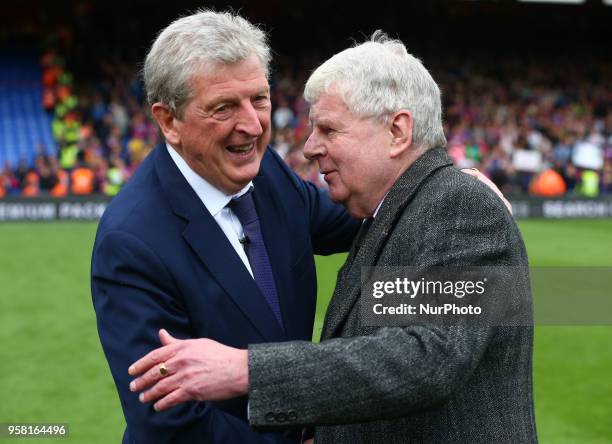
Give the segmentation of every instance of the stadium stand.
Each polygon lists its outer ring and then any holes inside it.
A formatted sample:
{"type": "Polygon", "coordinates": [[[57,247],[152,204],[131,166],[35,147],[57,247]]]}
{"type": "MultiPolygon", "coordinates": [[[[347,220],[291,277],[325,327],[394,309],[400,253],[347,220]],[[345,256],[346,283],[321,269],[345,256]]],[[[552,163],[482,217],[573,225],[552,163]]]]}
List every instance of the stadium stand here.
{"type": "Polygon", "coordinates": [[[41,106],[42,95],[41,71],[36,54],[28,51],[17,51],[5,50],[0,52],[0,145],[0,165],[8,165],[12,168],[16,168],[20,160],[24,160],[28,164],[32,164],[38,154],[52,156],[56,154],[56,146],[50,130],[50,119],[41,106]]]}
{"type": "MultiPolygon", "coordinates": [[[[559,12],[555,21],[537,23],[540,28],[508,34],[518,17],[531,14],[540,18],[537,8],[526,9],[501,7],[484,10],[485,6],[436,0],[434,6],[404,6],[444,22],[447,34],[419,39],[428,21],[418,22],[405,31],[417,45],[415,51],[432,71],[442,88],[449,152],[459,167],[476,167],[485,172],[506,194],[530,194],[542,196],[572,195],[590,197],[612,192],[612,63],[605,56],[606,42],[598,42],[597,30],[605,27],[605,13],[587,11],[588,24],[573,19],[574,13],[559,12]],[[570,38],[562,41],[558,25],[571,23],[584,32],[581,42],[570,38]],[[463,8],[478,8],[487,15],[475,22],[466,21],[463,8]],[[436,41],[455,42],[457,47],[436,47],[436,41]],[[488,35],[475,50],[473,42],[482,35],[488,35]],[[604,57],[597,49],[604,48],[604,57]]],[[[129,11],[116,11],[94,1],[83,4],[73,12],[72,24],[40,29],[36,41],[43,42],[40,57],[27,51],[0,54],[0,167],[0,196],[33,195],[63,196],[74,193],[72,169],[78,165],[93,172],[91,192],[115,195],[160,138],[146,107],[138,70],[155,26],[155,15],[144,21],[129,21],[129,11]]],[[[272,43],[276,50],[271,81],[273,106],[273,146],[296,172],[319,186],[325,186],[315,164],[304,159],[300,151],[308,135],[308,108],[300,93],[310,70],[338,45],[343,46],[348,30],[323,26],[313,29],[303,17],[274,15],[274,7],[263,12],[253,8],[285,34],[272,43]],[[303,42],[297,36],[306,32],[310,40],[303,42]]],[[[171,12],[161,10],[157,12],[163,23],[171,12]]],[[[379,24],[393,31],[393,19],[379,24]]]]}

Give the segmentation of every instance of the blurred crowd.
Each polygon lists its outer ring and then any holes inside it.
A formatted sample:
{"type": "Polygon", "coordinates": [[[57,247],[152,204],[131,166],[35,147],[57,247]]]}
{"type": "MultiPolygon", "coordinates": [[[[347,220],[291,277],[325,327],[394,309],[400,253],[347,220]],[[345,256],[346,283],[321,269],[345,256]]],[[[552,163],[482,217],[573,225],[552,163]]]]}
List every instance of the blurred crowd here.
{"type": "Polygon", "coordinates": [[[478,168],[488,174],[504,193],[527,193],[543,196],[552,196],[565,194],[595,197],[602,193],[612,193],[612,86],[612,65],[608,63],[562,58],[542,61],[516,60],[499,61],[490,59],[469,63],[456,61],[453,69],[438,69],[437,78],[442,88],[445,104],[445,127],[449,151],[458,166],[478,168]]]}
{"type": "MultiPolygon", "coordinates": [[[[435,62],[424,60],[442,89],[445,127],[450,155],[459,167],[475,167],[486,173],[505,194],[528,193],[541,196],[576,195],[595,197],[603,193],[612,193],[612,90],[608,80],[612,78],[612,65],[604,62],[575,61],[570,69],[566,60],[529,61],[521,60],[473,60],[469,62],[445,58],[435,62]]],[[[58,147],[57,156],[40,154],[31,166],[23,162],[15,167],[4,166],[0,173],[0,196],[81,195],[100,193],[112,196],[118,192],[145,157],[162,140],[145,104],[144,91],[134,64],[117,57],[99,61],[95,81],[74,78],[60,53],[49,49],[41,58],[43,73],[43,106],[52,118],[52,131],[58,147]]],[[[273,147],[298,174],[319,186],[325,186],[316,164],[303,158],[302,147],[309,133],[308,106],[302,96],[302,89],[313,61],[300,66],[279,55],[271,79],[273,110],[273,147]]]]}
{"type": "Polygon", "coordinates": [[[135,69],[120,61],[107,62],[102,60],[98,66],[99,78],[92,84],[83,83],[80,87],[66,66],[64,58],[51,49],[42,56],[43,106],[52,118],[52,132],[58,148],[56,156],[45,155],[46,149],[40,146],[33,165],[28,165],[24,160],[14,169],[6,165],[0,175],[0,195],[20,195],[31,197],[46,195],[61,197],[68,195],[86,195],[97,193],[113,196],[118,192],[151,149],[160,141],[157,128],[147,114],[143,99],[143,90],[135,69]]]}

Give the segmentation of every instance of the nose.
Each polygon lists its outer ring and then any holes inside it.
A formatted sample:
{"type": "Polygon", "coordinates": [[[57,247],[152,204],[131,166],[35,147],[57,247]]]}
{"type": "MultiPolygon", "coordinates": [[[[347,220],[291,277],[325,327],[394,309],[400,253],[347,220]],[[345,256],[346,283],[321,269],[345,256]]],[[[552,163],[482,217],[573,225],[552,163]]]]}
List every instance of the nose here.
{"type": "Polygon", "coordinates": [[[263,128],[260,115],[254,108],[250,102],[249,102],[240,106],[239,114],[236,126],[236,130],[244,133],[249,136],[256,137],[260,136],[263,132],[263,128]]]}
{"type": "Polygon", "coordinates": [[[319,140],[315,133],[315,130],[313,130],[305,143],[304,147],[304,151],[303,153],[306,158],[310,160],[313,160],[320,156],[324,155],[325,151],[323,144],[319,142],[319,140]]]}

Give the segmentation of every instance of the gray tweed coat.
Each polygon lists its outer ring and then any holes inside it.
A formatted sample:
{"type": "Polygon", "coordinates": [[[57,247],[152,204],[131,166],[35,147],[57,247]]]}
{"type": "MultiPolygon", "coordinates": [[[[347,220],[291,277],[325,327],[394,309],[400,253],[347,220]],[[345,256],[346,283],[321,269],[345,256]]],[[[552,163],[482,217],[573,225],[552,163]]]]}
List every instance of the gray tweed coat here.
{"type": "MultiPolygon", "coordinates": [[[[315,443],[528,443],[537,442],[532,393],[532,327],[476,327],[456,326],[366,327],[361,324],[359,303],[361,267],[375,265],[403,266],[412,265],[528,265],[524,244],[513,218],[493,192],[474,178],[455,170],[444,149],[427,150],[400,178],[389,192],[370,228],[356,243],[339,273],[337,285],[326,316],[321,343],[295,342],[252,345],[249,349],[250,421],[253,426],[284,427],[315,425],[315,443]]],[[[525,294],[531,295],[526,282],[525,294]]]]}

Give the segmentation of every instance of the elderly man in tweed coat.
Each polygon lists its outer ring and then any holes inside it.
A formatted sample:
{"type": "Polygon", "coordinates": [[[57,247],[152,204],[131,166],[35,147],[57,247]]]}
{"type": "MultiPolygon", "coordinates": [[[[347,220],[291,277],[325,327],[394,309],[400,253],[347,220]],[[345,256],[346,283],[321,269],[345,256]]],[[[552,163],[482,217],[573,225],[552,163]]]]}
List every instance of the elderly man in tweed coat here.
{"type": "MultiPolygon", "coordinates": [[[[372,327],[363,325],[360,313],[360,274],[363,266],[518,266],[519,271],[528,264],[525,247],[513,218],[493,192],[481,183],[453,168],[444,148],[439,88],[419,60],[410,55],[402,43],[377,32],[370,41],[336,54],[315,71],[306,85],[305,96],[310,103],[313,131],[305,147],[305,156],[317,160],[335,201],[343,203],[354,217],[367,218],[342,269],[326,316],[321,343],[295,342],[251,345],[247,351],[227,347],[209,340],[179,341],[162,332],[166,346],[137,362],[131,370],[135,375],[147,371],[134,382],[133,390],[150,389],[142,394],[142,402],[158,400],[154,408],[162,410],[189,399],[214,400],[249,393],[249,420],[252,426],[285,427],[316,425],[315,441],[323,443],[518,443],[537,442],[532,395],[532,353],[533,329],[529,326],[444,326],[372,327]],[[163,362],[170,376],[161,377],[156,364],[163,362]],[[198,359],[187,359],[186,349],[198,349],[198,359]]],[[[526,274],[515,278],[520,291],[531,298],[526,274]]]]}

